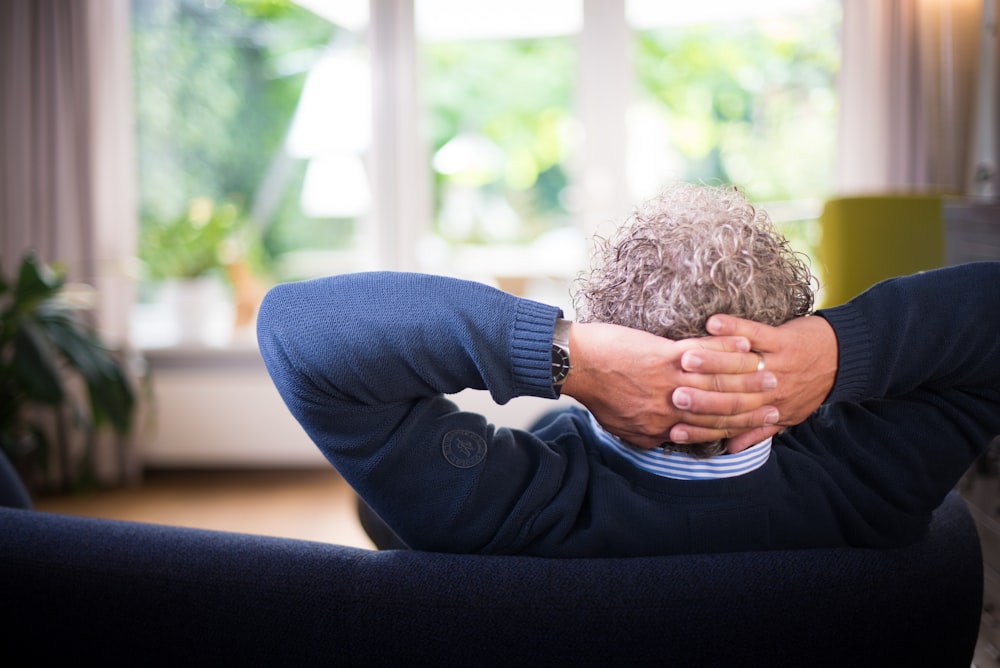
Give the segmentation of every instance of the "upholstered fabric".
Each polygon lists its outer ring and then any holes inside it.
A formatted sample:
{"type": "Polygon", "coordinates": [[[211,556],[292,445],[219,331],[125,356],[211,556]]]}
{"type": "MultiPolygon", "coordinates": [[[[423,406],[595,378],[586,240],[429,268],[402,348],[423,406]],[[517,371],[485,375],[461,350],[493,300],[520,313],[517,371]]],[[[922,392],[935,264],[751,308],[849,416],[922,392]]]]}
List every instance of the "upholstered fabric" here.
{"type": "Polygon", "coordinates": [[[0,507],[7,507],[29,509],[33,506],[29,493],[20,479],[16,471],[2,451],[0,451],[0,507]]]}
{"type": "Polygon", "coordinates": [[[953,493],[936,513],[929,536],[915,545],[899,550],[831,549],[625,559],[557,559],[469,556],[397,550],[379,552],[304,541],[56,515],[22,509],[0,508],[0,590],[7,614],[4,627],[5,653],[31,657],[32,663],[94,660],[103,665],[479,665],[533,665],[805,666],[970,665],[978,627],[983,583],[978,535],[962,500],[953,493]]]}

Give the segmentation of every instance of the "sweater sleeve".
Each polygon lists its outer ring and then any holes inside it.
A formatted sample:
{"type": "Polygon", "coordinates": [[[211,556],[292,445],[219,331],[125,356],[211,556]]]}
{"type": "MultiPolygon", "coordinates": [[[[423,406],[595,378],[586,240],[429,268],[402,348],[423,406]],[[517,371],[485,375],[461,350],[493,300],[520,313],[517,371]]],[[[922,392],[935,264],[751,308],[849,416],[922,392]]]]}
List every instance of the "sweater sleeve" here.
{"type": "Polygon", "coordinates": [[[816,480],[827,480],[827,498],[839,498],[854,509],[850,523],[852,542],[865,545],[896,544],[914,539],[934,509],[1000,429],[1000,263],[976,263],[945,268],[882,282],[845,304],[818,313],[831,323],[838,339],[839,367],[834,389],[826,403],[809,420],[790,429],[783,441],[823,466],[813,472],[816,480]]]}
{"type": "Polygon", "coordinates": [[[983,262],[960,265],[881,282],[845,304],[817,312],[829,321],[837,336],[839,352],[838,373],[828,403],[903,396],[919,387],[928,389],[996,387],[1000,366],[1000,262],[983,262]]]}
{"type": "Polygon", "coordinates": [[[327,458],[380,516],[413,548],[469,552],[502,550],[508,532],[515,532],[557,491],[565,464],[561,455],[539,444],[526,447],[530,434],[494,428],[480,415],[460,412],[445,396],[467,388],[488,390],[496,402],[504,403],[517,396],[556,397],[551,384],[550,345],[557,308],[522,299],[478,283],[421,274],[380,272],[337,276],[275,286],[265,298],[258,319],[258,343],[268,371],[289,409],[327,458]]]}
{"type": "Polygon", "coordinates": [[[276,286],[265,297],[258,320],[258,338],[262,355],[283,396],[322,393],[325,399],[372,405],[379,405],[472,388],[489,390],[497,403],[505,403],[517,395],[554,396],[549,373],[549,345],[558,309],[521,299],[481,284],[435,276],[386,272],[344,275],[276,286]]]}

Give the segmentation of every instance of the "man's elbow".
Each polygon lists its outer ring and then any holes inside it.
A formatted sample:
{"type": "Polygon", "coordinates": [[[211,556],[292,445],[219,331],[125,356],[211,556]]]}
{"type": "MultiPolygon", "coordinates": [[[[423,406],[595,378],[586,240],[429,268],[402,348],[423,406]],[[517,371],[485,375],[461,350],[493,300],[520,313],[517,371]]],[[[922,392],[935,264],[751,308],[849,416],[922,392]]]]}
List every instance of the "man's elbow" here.
{"type": "Polygon", "coordinates": [[[286,329],[290,321],[291,301],[288,297],[289,288],[288,284],[280,284],[268,290],[261,303],[257,314],[256,331],[258,348],[267,368],[273,379],[277,381],[275,374],[278,367],[287,367],[288,351],[285,343],[288,339],[288,333],[286,329]]]}

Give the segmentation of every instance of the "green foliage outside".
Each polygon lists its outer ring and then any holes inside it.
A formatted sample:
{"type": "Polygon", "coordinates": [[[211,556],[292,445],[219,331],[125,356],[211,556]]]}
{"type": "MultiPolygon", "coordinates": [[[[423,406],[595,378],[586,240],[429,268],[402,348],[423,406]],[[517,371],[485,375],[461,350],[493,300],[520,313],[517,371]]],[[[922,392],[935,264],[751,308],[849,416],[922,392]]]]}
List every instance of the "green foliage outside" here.
{"type": "MultiPolygon", "coordinates": [[[[143,228],[155,229],[178,219],[195,197],[233,203],[245,216],[281,145],[308,71],[338,29],[287,0],[234,0],[210,10],[202,0],[133,0],[140,207],[143,228]]],[[[746,21],[708,26],[689,26],[637,33],[633,52],[640,98],[663,122],[668,138],[658,150],[683,167],[673,178],[740,184],[757,201],[826,197],[829,191],[834,159],[839,3],[832,0],[819,12],[792,20],[746,21]]],[[[426,106],[425,131],[432,154],[462,132],[486,136],[504,155],[501,173],[483,177],[474,187],[508,206],[518,217],[522,242],[569,221],[562,197],[566,184],[577,71],[575,39],[560,38],[427,44],[421,47],[421,87],[426,106]]],[[[343,247],[354,233],[352,220],[309,220],[299,211],[298,198],[304,166],[299,164],[288,177],[285,194],[271,221],[254,221],[267,259],[288,251],[343,247]]],[[[461,176],[434,173],[434,196],[440,208],[446,188],[462,185],[461,176]]],[[[473,230],[462,242],[485,241],[473,230]]]]}
{"type": "Polygon", "coordinates": [[[217,205],[210,198],[200,197],[194,199],[182,214],[168,221],[146,220],[140,240],[140,257],[143,261],[147,276],[154,281],[172,278],[187,279],[203,277],[219,270],[228,262],[234,261],[239,244],[240,212],[233,203],[217,205]]]}
{"type": "MultiPolygon", "coordinates": [[[[229,203],[246,213],[282,142],[308,70],[330,38],[333,28],[289,0],[232,0],[215,6],[202,0],[133,0],[133,49],[141,237],[148,243],[183,243],[181,235],[160,234],[156,230],[170,227],[185,216],[190,203],[198,198],[229,203]]],[[[284,202],[278,216],[299,217],[294,201],[284,202]]],[[[187,248],[174,248],[170,262],[179,262],[187,248]]],[[[154,275],[166,271],[168,262],[153,262],[154,275]]],[[[149,260],[153,249],[146,248],[139,253],[149,260]]],[[[195,257],[187,264],[199,264],[195,257]]]]}
{"type": "MultiPolygon", "coordinates": [[[[836,81],[840,59],[839,33],[841,4],[830,0],[815,13],[788,19],[764,19],[709,26],[688,26],[640,33],[637,37],[635,58],[642,96],[658,113],[669,133],[668,144],[661,150],[678,154],[685,169],[677,176],[683,180],[735,184],[744,188],[752,201],[812,200],[820,203],[831,194],[836,151],[836,81]]],[[[815,220],[809,218],[778,223],[796,249],[815,259],[819,231],[815,220]]]]}
{"type": "Polygon", "coordinates": [[[828,2],[817,13],[788,19],[764,19],[707,26],[687,26],[639,33],[635,57],[642,96],[654,102],[670,130],[670,144],[663,149],[677,151],[686,166],[682,179],[739,184],[753,200],[761,201],[826,197],[831,189],[834,161],[836,117],[836,76],[839,69],[839,2],[828,2]]]}
{"type": "MultiPolygon", "coordinates": [[[[428,111],[427,120],[431,151],[435,152],[460,133],[479,133],[494,143],[503,152],[503,172],[477,185],[485,191],[505,198],[523,223],[524,242],[554,226],[566,223],[567,214],[559,195],[567,183],[566,162],[569,148],[566,136],[573,123],[573,99],[577,67],[575,43],[570,37],[542,39],[425,44],[421,52],[424,71],[421,81],[428,111]]],[[[440,206],[442,191],[450,177],[434,172],[435,199],[440,206]]],[[[457,241],[482,241],[474,238],[457,241]]]]}

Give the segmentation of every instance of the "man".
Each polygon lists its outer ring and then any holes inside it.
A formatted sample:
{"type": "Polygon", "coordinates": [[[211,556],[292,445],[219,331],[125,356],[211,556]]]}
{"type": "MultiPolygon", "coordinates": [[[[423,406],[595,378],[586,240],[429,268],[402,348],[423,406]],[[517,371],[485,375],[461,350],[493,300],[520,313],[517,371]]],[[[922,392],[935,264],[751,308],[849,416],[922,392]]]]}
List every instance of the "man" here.
{"type": "Polygon", "coordinates": [[[275,287],[262,305],[258,328],[261,350],[274,382],[289,408],[334,466],[407,546],[417,549],[552,556],[614,556],[847,545],[896,546],[919,539],[933,510],[1000,427],[1000,344],[996,332],[998,264],[968,265],[886,282],[845,305],[773,326],[810,308],[801,298],[802,267],[783,259],[794,278],[767,294],[790,305],[765,324],[732,316],[752,316],[771,299],[751,299],[752,313],[737,309],[749,284],[732,291],[729,263],[749,266],[755,278],[773,255],[788,255],[765,219],[735,191],[684,186],[640,213],[597,265],[581,292],[586,322],[566,323],[556,308],[512,296],[483,285],[435,276],[387,273],[345,275],[275,287]],[[479,415],[461,412],[443,396],[467,388],[487,389],[499,403],[521,395],[556,397],[561,390],[591,410],[569,410],[529,432],[495,427],[479,415]],[[709,234],[676,258],[637,261],[630,249],[645,248],[652,238],[637,221],[657,218],[657,244],[671,249],[676,230],[727,228],[737,218],[751,231],[719,260],[704,248],[733,243],[726,235],[709,234]],[[671,340],[631,327],[593,320],[618,320],[654,331],[671,316],[675,288],[645,289],[671,273],[686,281],[686,304],[708,304],[693,317],[719,338],[671,340]],[[688,444],[722,439],[727,454],[705,457],[680,451],[688,444]],[[624,306],[625,294],[639,306],[629,317],[605,314],[602,305],[624,306]],[[736,295],[729,303],[713,300],[720,291],[736,295]],[[627,289],[595,297],[616,284],[627,289]]]}

